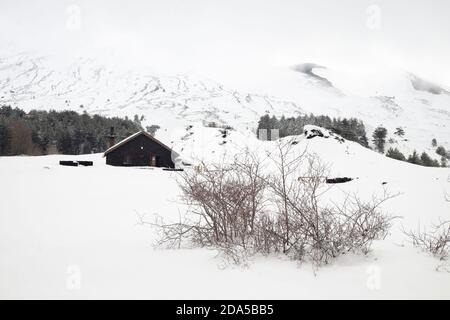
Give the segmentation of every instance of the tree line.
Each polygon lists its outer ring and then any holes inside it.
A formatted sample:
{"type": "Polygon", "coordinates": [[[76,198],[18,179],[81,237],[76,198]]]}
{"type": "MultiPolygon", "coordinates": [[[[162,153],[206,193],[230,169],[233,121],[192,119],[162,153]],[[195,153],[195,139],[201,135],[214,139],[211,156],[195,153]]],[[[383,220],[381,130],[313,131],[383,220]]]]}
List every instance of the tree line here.
{"type": "MultiPolygon", "coordinates": [[[[329,116],[308,114],[310,115],[302,115],[295,117],[285,117],[284,115],[279,119],[275,116],[263,115],[258,122],[258,138],[263,138],[259,136],[262,128],[266,130],[264,138],[271,140],[277,138],[271,136],[271,129],[278,129],[278,135],[280,138],[288,136],[303,134],[303,129],[305,125],[316,125],[327,129],[341,136],[347,140],[354,141],[365,147],[370,148],[364,123],[360,120],[355,118],[330,118],[329,116]]],[[[398,148],[389,148],[386,153],[386,142],[395,143],[394,139],[386,140],[388,135],[388,130],[382,126],[378,126],[372,134],[372,142],[375,150],[388,156],[388,157],[418,165],[433,167],[446,167],[450,158],[450,153],[441,146],[437,146],[436,138],[432,140],[432,146],[436,147],[436,152],[440,157],[440,161],[433,159],[425,152],[419,153],[415,150],[411,155],[406,156],[399,151],[398,148]]],[[[394,135],[400,138],[404,137],[405,133],[403,128],[399,127],[395,130],[394,135]]]]}
{"type": "Polygon", "coordinates": [[[1,106],[0,111],[0,156],[11,155],[41,155],[57,153],[66,154],[85,154],[105,151],[107,147],[106,138],[112,126],[118,139],[123,138],[142,129],[140,122],[116,117],[110,118],[98,115],[92,116],[85,112],[81,114],[74,111],[49,111],[33,110],[26,112],[18,108],[13,108],[9,106],[1,106]]]}
{"type": "Polygon", "coordinates": [[[404,161],[414,164],[423,166],[432,167],[441,167],[439,166],[446,167],[447,165],[447,159],[443,157],[441,158],[441,162],[435,159],[432,159],[426,152],[422,152],[420,155],[415,149],[412,154],[407,157],[396,148],[389,148],[386,154],[386,156],[397,160],[404,161]]]}
{"type": "MultiPolygon", "coordinates": [[[[258,122],[258,134],[260,129],[279,129],[279,137],[283,137],[303,134],[303,127],[306,125],[316,125],[327,129],[339,135],[348,140],[357,142],[365,147],[369,146],[364,124],[361,120],[354,118],[332,118],[322,115],[316,116],[312,114],[307,115],[302,115],[295,117],[285,117],[284,115],[279,119],[275,116],[263,115],[258,122]]],[[[268,130],[268,140],[273,139],[270,136],[270,130],[268,130]]]]}

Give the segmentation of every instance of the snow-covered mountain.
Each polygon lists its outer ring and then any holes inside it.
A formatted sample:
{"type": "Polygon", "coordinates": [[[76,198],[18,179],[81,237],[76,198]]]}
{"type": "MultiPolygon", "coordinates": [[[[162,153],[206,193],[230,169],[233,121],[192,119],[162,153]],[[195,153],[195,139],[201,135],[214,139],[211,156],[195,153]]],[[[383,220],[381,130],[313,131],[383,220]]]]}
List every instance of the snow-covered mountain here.
{"type": "Polygon", "coordinates": [[[435,137],[439,144],[450,148],[450,90],[405,71],[393,69],[371,70],[355,72],[330,68],[312,63],[304,63],[285,68],[261,70],[257,75],[242,75],[246,80],[235,86],[229,80],[226,85],[221,84],[220,79],[212,80],[194,73],[170,75],[143,70],[122,68],[119,61],[80,58],[69,64],[56,63],[55,58],[25,52],[18,54],[5,54],[0,57],[0,104],[15,106],[25,109],[67,109],[96,114],[125,116],[144,115],[144,125],[158,124],[162,129],[156,134],[165,139],[172,139],[174,130],[183,128],[188,124],[200,122],[215,122],[232,126],[239,130],[254,130],[260,116],[264,114],[294,116],[305,113],[324,114],[336,117],[357,117],[365,122],[369,137],[375,126],[382,125],[388,129],[392,144],[399,147],[403,152],[408,153],[415,149],[433,154],[430,141],[435,137]],[[406,134],[402,139],[392,134],[397,127],[402,127],[406,134]]]}

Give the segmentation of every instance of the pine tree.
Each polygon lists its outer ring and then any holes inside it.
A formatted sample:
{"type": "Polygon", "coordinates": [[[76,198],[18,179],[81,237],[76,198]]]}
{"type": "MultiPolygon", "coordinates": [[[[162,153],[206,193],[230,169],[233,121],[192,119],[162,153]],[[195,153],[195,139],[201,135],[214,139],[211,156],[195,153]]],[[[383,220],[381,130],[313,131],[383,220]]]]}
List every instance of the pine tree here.
{"type": "Polygon", "coordinates": [[[447,152],[445,148],[443,146],[439,146],[438,148],[437,146],[436,153],[439,155],[443,157],[449,158],[448,157],[447,152]]]}
{"type": "Polygon", "coordinates": [[[58,143],[58,150],[63,154],[73,154],[73,142],[72,137],[68,131],[64,131],[59,138],[58,143]]]}
{"type": "Polygon", "coordinates": [[[435,167],[440,167],[441,165],[439,161],[435,159],[433,159],[432,162],[432,166],[435,167]]]}
{"type": "Polygon", "coordinates": [[[11,138],[10,133],[6,124],[2,121],[0,121],[0,156],[8,155],[10,148],[10,140],[11,138]]]}
{"type": "Polygon", "coordinates": [[[136,113],[134,116],[134,122],[139,125],[141,124],[141,121],[138,115],[136,113]]]}
{"type": "Polygon", "coordinates": [[[14,119],[9,122],[8,126],[8,130],[10,133],[10,153],[13,155],[20,155],[22,154],[31,155],[33,151],[32,132],[30,128],[29,128],[24,120],[20,119],[14,119]]]}
{"type": "Polygon", "coordinates": [[[413,154],[408,157],[407,161],[413,164],[420,165],[421,165],[421,160],[419,156],[415,150],[414,150],[413,154]]]}
{"type": "Polygon", "coordinates": [[[434,161],[429,156],[426,152],[423,152],[420,157],[421,163],[424,166],[431,167],[435,165],[434,161]]]}
{"type": "Polygon", "coordinates": [[[434,137],[432,140],[432,147],[437,147],[437,141],[434,137]]]}
{"type": "Polygon", "coordinates": [[[394,159],[402,161],[406,161],[406,157],[396,148],[395,149],[391,148],[389,148],[386,154],[386,156],[394,159]]]}
{"type": "Polygon", "coordinates": [[[146,130],[153,136],[155,135],[157,130],[161,128],[160,127],[159,125],[150,125],[152,126],[147,126],[146,130]]]}
{"type": "Polygon", "coordinates": [[[400,136],[398,137],[403,137],[405,134],[404,129],[400,127],[397,127],[395,132],[394,133],[394,134],[400,136]]]}
{"type": "Polygon", "coordinates": [[[376,128],[372,135],[373,139],[373,141],[377,150],[381,153],[384,153],[385,143],[386,143],[387,129],[383,127],[379,126],[381,127],[376,128]]]}

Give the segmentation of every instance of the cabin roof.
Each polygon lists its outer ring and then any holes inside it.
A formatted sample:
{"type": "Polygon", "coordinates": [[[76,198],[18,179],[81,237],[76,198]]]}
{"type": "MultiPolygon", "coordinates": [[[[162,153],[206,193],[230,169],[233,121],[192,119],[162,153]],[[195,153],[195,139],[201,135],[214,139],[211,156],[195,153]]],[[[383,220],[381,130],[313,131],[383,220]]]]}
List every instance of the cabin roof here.
{"type": "Polygon", "coordinates": [[[179,155],[169,147],[157,139],[147,132],[142,130],[122,140],[111,147],[105,151],[103,156],[105,156],[109,153],[116,149],[141,135],[143,135],[160,145],[166,149],[169,150],[177,155],[179,155]]]}

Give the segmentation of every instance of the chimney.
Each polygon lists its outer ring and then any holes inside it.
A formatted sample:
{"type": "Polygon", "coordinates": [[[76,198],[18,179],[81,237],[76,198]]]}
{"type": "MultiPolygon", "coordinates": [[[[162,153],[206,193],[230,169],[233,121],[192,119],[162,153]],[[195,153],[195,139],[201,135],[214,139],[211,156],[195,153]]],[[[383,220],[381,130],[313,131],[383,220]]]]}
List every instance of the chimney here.
{"type": "Polygon", "coordinates": [[[107,137],[107,148],[110,148],[116,144],[116,137],[114,131],[114,127],[110,127],[110,133],[107,137]]]}

